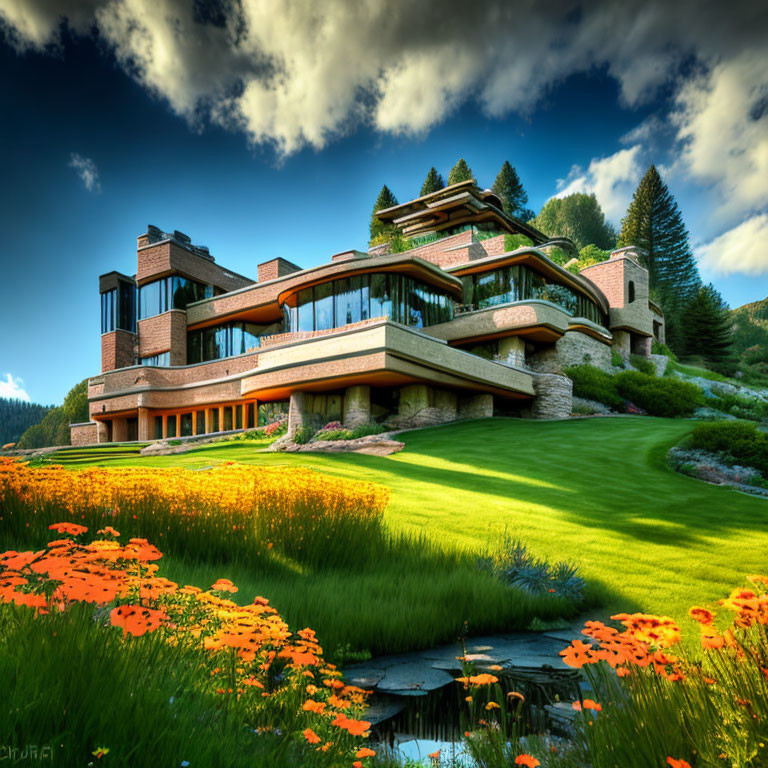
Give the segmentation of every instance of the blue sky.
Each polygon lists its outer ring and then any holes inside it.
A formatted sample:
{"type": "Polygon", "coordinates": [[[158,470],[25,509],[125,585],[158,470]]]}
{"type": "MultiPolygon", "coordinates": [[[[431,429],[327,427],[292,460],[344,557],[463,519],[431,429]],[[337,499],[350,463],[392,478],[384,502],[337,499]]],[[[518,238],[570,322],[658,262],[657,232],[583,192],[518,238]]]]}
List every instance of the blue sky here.
{"type": "MultiPolygon", "coordinates": [[[[480,183],[489,187],[505,159],[517,168],[535,211],[553,194],[594,190],[609,217],[617,224],[647,164],[657,163],[682,209],[705,280],[713,280],[732,307],[768,296],[768,252],[753,244],[768,235],[768,151],[766,61],[748,11],[732,8],[730,27],[711,34],[712,19],[665,19],[668,38],[654,34],[655,49],[631,36],[625,46],[605,46],[603,28],[631,27],[650,6],[614,19],[608,5],[579,16],[564,2],[559,15],[537,17],[534,31],[519,30],[519,46],[493,45],[492,30],[466,33],[460,18],[440,31],[455,47],[434,46],[434,34],[370,32],[345,2],[328,2],[324,26],[311,18],[306,30],[280,1],[260,20],[257,0],[241,0],[241,32],[229,34],[232,20],[199,13],[191,18],[176,0],[83,0],[53,15],[42,0],[11,0],[0,12],[0,148],[4,183],[0,188],[3,278],[0,288],[0,396],[19,394],[38,402],[58,403],[74,383],[98,372],[100,364],[98,274],[112,270],[135,272],[135,238],[150,224],[186,232],[195,243],[207,245],[219,263],[255,278],[257,263],[282,255],[303,267],[322,262],[341,249],[366,247],[370,208],[383,182],[403,201],[416,194],[431,164],[445,175],[460,155],[466,158],[480,183]],[[546,60],[530,41],[552,35],[546,60]],[[580,47],[569,54],[562,29],[578,37],[580,47]]],[[[493,31],[499,9],[489,1],[486,17],[493,31]]]]}

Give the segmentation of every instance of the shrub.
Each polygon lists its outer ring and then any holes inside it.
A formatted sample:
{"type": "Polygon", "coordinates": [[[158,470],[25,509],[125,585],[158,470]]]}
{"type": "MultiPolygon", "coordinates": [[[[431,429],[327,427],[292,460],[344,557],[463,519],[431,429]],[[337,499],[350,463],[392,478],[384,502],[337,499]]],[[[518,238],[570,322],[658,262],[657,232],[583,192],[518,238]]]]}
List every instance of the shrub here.
{"type": "Polygon", "coordinates": [[[730,393],[723,393],[707,400],[707,405],[724,413],[728,413],[739,418],[757,421],[768,419],[768,403],[755,398],[751,398],[730,393]]]}
{"type": "Polygon", "coordinates": [[[632,366],[641,372],[651,376],[656,376],[656,369],[654,364],[648,359],[640,355],[632,354],[630,357],[630,362],[632,366]]]}
{"type": "Polygon", "coordinates": [[[293,438],[293,442],[297,444],[305,444],[309,442],[312,438],[314,434],[313,430],[311,428],[303,426],[304,427],[299,427],[294,431],[293,438]]]}
{"type": "Polygon", "coordinates": [[[533,247],[533,241],[525,235],[519,234],[504,234],[504,245],[505,251],[510,251],[525,247],[533,247]]]}
{"type": "Polygon", "coordinates": [[[479,564],[482,569],[488,571],[510,585],[532,594],[551,594],[578,603],[583,597],[585,582],[578,574],[577,568],[571,564],[563,561],[552,564],[534,557],[520,540],[511,537],[505,532],[500,544],[491,554],[481,560],[479,564]]]}
{"type": "Polygon", "coordinates": [[[623,356],[617,351],[612,349],[611,352],[611,365],[615,367],[626,368],[626,362],[623,356]]]}
{"type": "Polygon", "coordinates": [[[571,366],[565,370],[566,375],[573,380],[573,394],[579,397],[600,402],[612,408],[621,408],[623,404],[622,398],[619,396],[616,385],[616,377],[594,366],[588,365],[571,366]]]}
{"type": "Polygon", "coordinates": [[[673,361],[677,361],[677,357],[668,345],[662,343],[655,339],[653,339],[652,344],[652,354],[658,354],[663,355],[669,358],[673,361]]]}
{"type": "Polygon", "coordinates": [[[349,429],[343,429],[331,430],[322,430],[317,432],[311,441],[329,441],[348,440],[352,438],[352,433],[349,429]]]}
{"type": "Polygon", "coordinates": [[[703,402],[703,393],[699,386],[672,378],[661,378],[636,371],[625,371],[615,376],[618,394],[652,415],[665,417],[688,416],[703,402]]]}
{"type": "Polygon", "coordinates": [[[696,426],[690,437],[690,443],[691,447],[715,453],[723,454],[735,461],[748,465],[761,472],[764,476],[768,476],[768,434],[757,429],[757,425],[741,421],[721,421],[719,422],[703,423],[696,426]]]}
{"type": "Polygon", "coordinates": [[[370,422],[372,423],[363,424],[356,427],[351,431],[351,438],[356,439],[370,435],[381,434],[387,430],[382,425],[370,422]]]}
{"type": "Polygon", "coordinates": [[[277,437],[283,434],[287,431],[288,424],[286,419],[275,421],[265,427],[264,434],[268,437],[277,437]]]}

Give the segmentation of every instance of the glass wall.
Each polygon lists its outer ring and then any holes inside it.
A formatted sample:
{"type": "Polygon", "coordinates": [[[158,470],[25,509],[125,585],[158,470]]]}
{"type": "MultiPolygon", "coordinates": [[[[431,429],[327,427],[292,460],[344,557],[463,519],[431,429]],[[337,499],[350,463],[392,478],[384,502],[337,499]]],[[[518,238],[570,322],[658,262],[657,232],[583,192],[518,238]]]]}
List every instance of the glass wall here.
{"type": "Polygon", "coordinates": [[[335,280],[302,290],[287,300],[284,306],[284,327],[287,332],[329,330],[376,317],[388,317],[394,321],[415,327],[423,327],[451,320],[453,315],[453,303],[450,297],[432,286],[404,275],[385,273],[374,273],[335,280]]]}
{"type": "Polygon", "coordinates": [[[525,265],[516,265],[486,272],[463,276],[463,305],[478,309],[517,301],[535,299],[547,300],[560,306],[574,316],[583,317],[596,323],[607,327],[607,318],[597,304],[590,298],[564,285],[547,281],[545,277],[525,265]]]}
{"type": "Polygon", "coordinates": [[[187,364],[204,362],[242,354],[255,347],[260,345],[259,335],[265,327],[242,322],[232,322],[225,324],[187,332],[187,364]]]}
{"type": "Polygon", "coordinates": [[[119,280],[118,287],[101,293],[101,334],[120,329],[136,333],[136,288],[134,284],[119,280]]]}
{"type": "Polygon", "coordinates": [[[170,366],[170,351],[151,356],[141,358],[140,363],[142,365],[165,366],[170,366]]]}
{"type": "Polygon", "coordinates": [[[143,285],[139,290],[139,319],[145,319],[168,311],[172,309],[186,309],[187,305],[196,301],[212,297],[214,293],[213,285],[207,285],[178,276],[169,276],[143,285]]]}

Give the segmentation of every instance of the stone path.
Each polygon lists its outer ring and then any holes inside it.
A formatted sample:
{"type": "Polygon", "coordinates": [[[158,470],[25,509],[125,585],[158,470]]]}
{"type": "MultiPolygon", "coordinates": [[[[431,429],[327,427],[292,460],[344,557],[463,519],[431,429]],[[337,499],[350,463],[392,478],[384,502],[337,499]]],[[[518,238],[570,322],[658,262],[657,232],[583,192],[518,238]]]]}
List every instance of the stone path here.
{"type": "MultiPolygon", "coordinates": [[[[430,692],[451,684],[461,670],[461,662],[456,658],[462,655],[461,644],[457,643],[423,651],[374,658],[367,662],[348,665],[343,668],[345,682],[373,691],[374,695],[371,708],[366,717],[374,723],[380,722],[402,710],[407,704],[408,697],[425,696],[430,692]]],[[[584,639],[580,632],[583,625],[579,624],[567,629],[541,633],[518,633],[469,638],[466,643],[467,658],[479,667],[497,664],[507,669],[537,669],[547,666],[557,669],[569,669],[558,654],[574,639],[584,639]]]]}

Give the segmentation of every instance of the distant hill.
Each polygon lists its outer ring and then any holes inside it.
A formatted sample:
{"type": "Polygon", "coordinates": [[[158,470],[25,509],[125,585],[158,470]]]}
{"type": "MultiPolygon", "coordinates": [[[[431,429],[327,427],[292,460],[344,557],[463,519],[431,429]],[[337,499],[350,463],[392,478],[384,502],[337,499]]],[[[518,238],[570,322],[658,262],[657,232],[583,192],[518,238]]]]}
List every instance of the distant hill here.
{"type": "Polygon", "coordinates": [[[17,399],[0,398],[0,445],[18,441],[22,434],[30,427],[40,422],[48,412],[52,410],[54,406],[48,406],[24,401],[17,399]]]}
{"type": "Polygon", "coordinates": [[[17,447],[26,449],[70,444],[70,433],[69,424],[88,421],[87,378],[70,390],[62,405],[49,410],[38,423],[30,427],[22,434],[17,443],[17,447]]]}
{"type": "Polygon", "coordinates": [[[734,348],[744,362],[759,369],[761,373],[768,374],[768,298],[761,301],[749,303],[731,311],[734,324],[734,348]]]}

